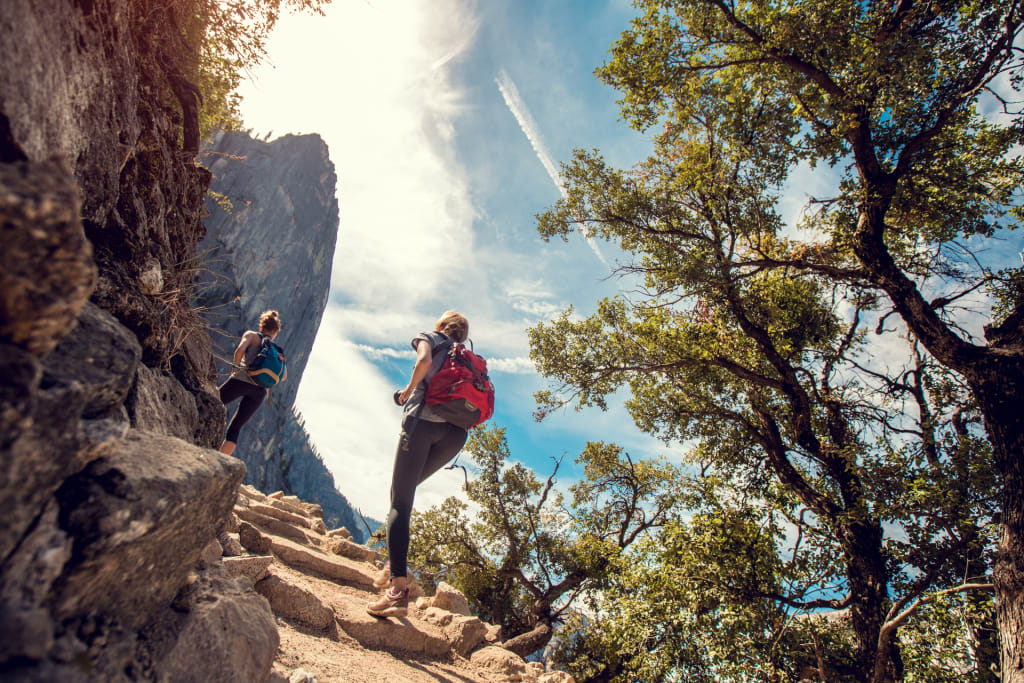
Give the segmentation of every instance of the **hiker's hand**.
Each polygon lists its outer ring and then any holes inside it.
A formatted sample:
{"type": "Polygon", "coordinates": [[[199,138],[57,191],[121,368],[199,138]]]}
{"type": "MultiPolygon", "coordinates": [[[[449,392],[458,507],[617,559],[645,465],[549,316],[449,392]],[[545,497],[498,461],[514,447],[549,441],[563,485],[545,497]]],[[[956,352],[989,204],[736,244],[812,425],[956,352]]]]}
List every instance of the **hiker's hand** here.
{"type": "Polygon", "coordinates": [[[407,387],[399,393],[398,400],[399,405],[404,405],[408,400],[411,396],[414,391],[415,387],[407,387]]]}

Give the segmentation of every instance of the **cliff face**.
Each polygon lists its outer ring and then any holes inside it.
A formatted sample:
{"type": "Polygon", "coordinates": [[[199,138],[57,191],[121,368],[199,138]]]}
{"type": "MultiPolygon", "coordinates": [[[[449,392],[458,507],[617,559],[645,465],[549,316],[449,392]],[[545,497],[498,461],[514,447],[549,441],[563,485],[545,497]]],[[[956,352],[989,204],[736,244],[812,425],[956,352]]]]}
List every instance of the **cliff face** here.
{"type": "Polygon", "coordinates": [[[260,313],[273,308],[281,313],[282,329],[276,340],[284,349],[288,360],[288,379],[272,390],[270,406],[263,406],[243,428],[235,454],[247,464],[246,482],[264,491],[281,490],[322,506],[329,526],[347,526],[361,541],[362,529],[346,499],[334,489],[334,483],[293,410],[294,401],[327,300],[338,225],[337,180],[325,143],[318,135],[286,136],[269,143],[238,133],[222,133],[204,156],[213,177],[208,203],[207,234],[200,247],[201,262],[194,300],[212,331],[221,383],[230,375],[229,362],[243,332],[257,328],[260,313]]]}
{"type": "Polygon", "coordinates": [[[185,39],[195,15],[189,4],[144,0],[4,0],[0,20],[0,511],[0,678],[17,681],[264,680],[279,640],[267,602],[245,586],[212,573],[200,559],[229,521],[244,467],[211,449],[223,435],[224,412],[217,396],[211,345],[189,303],[204,195],[210,175],[178,141],[188,140],[195,95],[181,85],[194,70],[197,54],[185,39]],[[199,646],[232,653],[232,657],[194,657],[199,646]]]}

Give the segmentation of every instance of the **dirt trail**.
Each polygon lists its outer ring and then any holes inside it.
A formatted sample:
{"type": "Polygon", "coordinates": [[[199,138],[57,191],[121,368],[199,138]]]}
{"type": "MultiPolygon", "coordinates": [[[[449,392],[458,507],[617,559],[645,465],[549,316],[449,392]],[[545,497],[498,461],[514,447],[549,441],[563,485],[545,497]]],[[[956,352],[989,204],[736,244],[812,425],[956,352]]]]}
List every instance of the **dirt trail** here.
{"type": "Polygon", "coordinates": [[[439,681],[493,683],[518,680],[527,683],[568,683],[573,679],[563,672],[545,672],[540,664],[526,662],[500,647],[497,629],[471,615],[463,597],[448,586],[440,585],[437,596],[418,596],[406,617],[379,619],[367,614],[364,607],[378,596],[372,585],[381,564],[372,549],[350,542],[347,530],[327,530],[320,507],[278,492],[266,495],[246,485],[239,490],[232,533],[222,534],[223,563],[227,572],[253,580],[256,591],[268,599],[277,621],[280,643],[270,681],[339,682],[435,683],[439,681]]]}

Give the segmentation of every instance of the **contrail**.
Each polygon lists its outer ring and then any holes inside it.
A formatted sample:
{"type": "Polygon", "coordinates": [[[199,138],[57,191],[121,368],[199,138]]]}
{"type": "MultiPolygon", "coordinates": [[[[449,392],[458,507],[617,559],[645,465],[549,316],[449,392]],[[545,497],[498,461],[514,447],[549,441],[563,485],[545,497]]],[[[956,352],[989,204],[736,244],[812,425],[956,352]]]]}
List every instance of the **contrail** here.
{"type": "MultiPolygon", "coordinates": [[[[508,108],[512,112],[532,147],[536,155],[563,198],[568,196],[563,182],[556,166],[547,150],[537,124],[520,95],[516,86],[505,70],[501,69],[495,81],[508,108]]],[[[592,239],[584,234],[587,243],[604,265],[608,266],[608,263],[592,239]]]]}

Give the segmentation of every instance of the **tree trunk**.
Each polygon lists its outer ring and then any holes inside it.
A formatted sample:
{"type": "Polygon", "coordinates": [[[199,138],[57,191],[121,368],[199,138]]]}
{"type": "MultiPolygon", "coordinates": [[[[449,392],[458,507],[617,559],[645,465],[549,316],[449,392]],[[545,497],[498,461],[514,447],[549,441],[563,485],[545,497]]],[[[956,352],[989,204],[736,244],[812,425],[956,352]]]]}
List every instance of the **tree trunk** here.
{"type": "Polygon", "coordinates": [[[884,650],[879,652],[879,636],[885,617],[888,601],[888,575],[882,551],[883,530],[877,521],[864,521],[853,518],[841,523],[839,534],[846,558],[847,573],[852,601],[850,605],[850,616],[855,645],[854,654],[857,680],[868,681],[875,683],[891,683],[902,678],[902,661],[894,638],[880,645],[884,650]]]}
{"type": "Polygon", "coordinates": [[[542,622],[538,622],[530,632],[528,632],[506,641],[501,645],[504,649],[508,650],[524,658],[547,645],[553,634],[552,628],[549,624],[542,622]]]}
{"type": "Polygon", "coordinates": [[[873,283],[885,292],[906,324],[939,363],[961,374],[969,385],[982,415],[1002,488],[1001,532],[993,570],[999,635],[1001,680],[1005,683],[1024,683],[1024,314],[1020,303],[1000,326],[984,328],[988,346],[979,346],[963,340],[951,329],[908,277],[896,264],[884,243],[885,217],[894,188],[890,180],[879,182],[866,176],[862,168],[862,186],[867,198],[860,206],[860,218],[854,238],[854,251],[873,283]]]}
{"type": "Polygon", "coordinates": [[[998,471],[1001,476],[1001,530],[993,571],[993,581],[996,593],[997,621],[1000,639],[1000,662],[1001,680],[1007,683],[1024,683],[1024,363],[1010,357],[1009,362],[993,363],[988,368],[967,377],[980,407],[998,471]]]}

